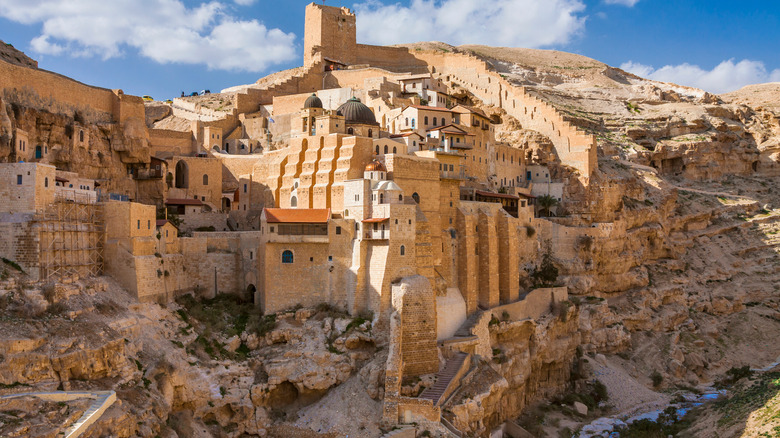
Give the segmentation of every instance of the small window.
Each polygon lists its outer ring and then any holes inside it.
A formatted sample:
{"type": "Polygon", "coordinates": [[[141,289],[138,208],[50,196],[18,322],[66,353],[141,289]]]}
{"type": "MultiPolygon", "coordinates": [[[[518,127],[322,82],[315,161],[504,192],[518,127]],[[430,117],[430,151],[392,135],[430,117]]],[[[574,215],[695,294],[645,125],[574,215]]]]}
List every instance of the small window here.
{"type": "Polygon", "coordinates": [[[250,260],[253,260],[253,251],[250,251],[250,260]]]}
{"type": "Polygon", "coordinates": [[[398,196],[400,202],[404,201],[403,200],[403,195],[401,194],[399,194],[399,198],[398,196]]]}
{"type": "Polygon", "coordinates": [[[204,186],[208,185],[208,176],[209,175],[205,174],[203,176],[203,184],[204,186]]]}
{"type": "Polygon", "coordinates": [[[165,237],[167,238],[169,235],[169,230],[165,230],[165,237]]]}
{"type": "Polygon", "coordinates": [[[274,233],[275,227],[273,226],[270,227],[270,232],[273,233],[274,233]]]}
{"type": "Polygon", "coordinates": [[[386,144],[384,147],[384,154],[388,154],[388,147],[386,144]]]}
{"type": "Polygon", "coordinates": [[[417,192],[413,193],[412,197],[417,204],[421,203],[420,202],[420,198],[417,192]]]}
{"type": "Polygon", "coordinates": [[[329,262],[332,261],[333,257],[332,256],[328,256],[328,260],[329,262]]]}
{"type": "Polygon", "coordinates": [[[147,229],[150,229],[150,220],[147,220],[147,229]]]}
{"type": "Polygon", "coordinates": [[[314,262],[314,258],[312,257],[310,257],[310,262],[314,262]]]}
{"type": "Polygon", "coordinates": [[[17,185],[21,185],[22,184],[23,176],[21,175],[17,175],[17,185]]]}
{"type": "Polygon", "coordinates": [[[137,220],[137,229],[141,230],[140,229],[140,220],[137,220]]]}
{"type": "Polygon", "coordinates": [[[339,235],[341,234],[342,230],[343,229],[339,226],[337,226],[336,229],[336,234],[339,235]]]}
{"type": "Polygon", "coordinates": [[[294,261],[294,257],[292,251],[288,250],[285,250],[282,254],[282,263],[285,264],[292,264],[294,261]]]}
{"type": "Polygon", "coordinates": [[[402,245],[400,247],[400,255],[403,256],[405,255],[405,247],[406,246],[402,245]]]}
{"type": "Polygon", "coordinates": [[[393,147],[393,154],[396,154],[397,152],[397,148],[395,147],[393,147]]]}
{"type": "Polygon", "coordinates": [[[44,181],[44,186],[48,188],[49,184],[49,181],[47,176],[44,181]]]}

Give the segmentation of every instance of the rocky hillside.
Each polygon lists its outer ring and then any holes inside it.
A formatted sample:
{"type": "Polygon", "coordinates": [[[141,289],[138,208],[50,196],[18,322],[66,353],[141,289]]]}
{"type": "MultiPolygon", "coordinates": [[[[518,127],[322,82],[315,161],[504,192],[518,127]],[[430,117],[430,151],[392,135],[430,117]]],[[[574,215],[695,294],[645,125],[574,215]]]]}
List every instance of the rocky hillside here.
{"type": "Polygon", "coordinates": [[[22,52],[16,49],[13,45],[4,42],[0,39],[0,60],[25,67],[36,68],[38,67],[38,62],[30,58],[22,52]]]}

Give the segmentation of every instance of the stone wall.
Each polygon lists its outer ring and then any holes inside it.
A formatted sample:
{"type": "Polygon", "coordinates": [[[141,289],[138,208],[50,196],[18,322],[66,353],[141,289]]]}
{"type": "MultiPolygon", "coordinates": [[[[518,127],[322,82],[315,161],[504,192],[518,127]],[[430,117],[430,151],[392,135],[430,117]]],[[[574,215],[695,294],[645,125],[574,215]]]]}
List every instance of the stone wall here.
{"type": "Polygon", "coordinates": [[[402,373],[406,376],[416,376],[435,373],[439,371],[439,363],[436,342],[436,314],[435,295],[430,283],[425,277],[418,276],[406,277],[392,286],[392,299],[393,307],[401,316],[401,332],[400,341],[401,345],[402,373]]]}
{"type": "Polygon", "coordinates": [[[568,291],[566,287],[558,287],[554,288],[542,288],[531,291],[518,301],[500,306],[490,309],[492,316],[498,319],[504,319],[504,312],[507,313],[511,321],[516,321],[526,319],[537,319],[550,312],[555,304],[568,300],[568,291]]]}

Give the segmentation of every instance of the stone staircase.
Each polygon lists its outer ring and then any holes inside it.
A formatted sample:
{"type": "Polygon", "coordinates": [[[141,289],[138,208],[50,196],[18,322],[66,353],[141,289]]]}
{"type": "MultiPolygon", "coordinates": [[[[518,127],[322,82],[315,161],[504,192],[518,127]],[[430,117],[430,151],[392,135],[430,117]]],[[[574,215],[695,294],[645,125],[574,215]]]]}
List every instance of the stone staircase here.
{"type": "Polygon", "coordinates": [[[433,401],[434,405],[438,405],[447,395],[452,392],[452,384],[458,382],[453,382],[461,371],[465,362],[469,355],[465,353],[461,352],[456,354],[453,358],[448,359],[443,370],[438,373],[436,381],[434,385],[426,389],[420,394],[419,398],[433,401]]]}

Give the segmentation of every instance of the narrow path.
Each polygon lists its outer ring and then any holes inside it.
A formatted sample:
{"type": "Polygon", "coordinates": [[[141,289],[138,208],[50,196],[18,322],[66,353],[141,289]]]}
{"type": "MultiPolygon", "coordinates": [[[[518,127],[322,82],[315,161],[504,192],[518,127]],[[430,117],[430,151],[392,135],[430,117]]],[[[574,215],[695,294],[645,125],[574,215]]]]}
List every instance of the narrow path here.
{"type": "Polygon", "coordinates": [[[47,401],[64,402],[87,398],[95,400],[78,420],[75,421],[64,433],[64,438],[76,438],[86,431],[88,427],[96,421],[116,400],[116,393],[113,391],[95,391],[91,392],[83,391],[55,391],[53,392],[22,393],[0,396],[0,400],[5,400],[24,397],[35,397],[47,401]]]}
{"type": "Polygon", "coordinates": [[[444,394],[454,378],[458,373],[468,355],[461,352],[456,355],[447,361],[443,370],[436,375],[437,379],[434,385],[425,389],[418,398],[432,400],[434,405],[438,405],[441,400],[443,394],[444,394]]]}

